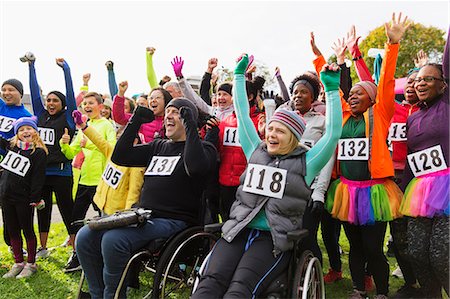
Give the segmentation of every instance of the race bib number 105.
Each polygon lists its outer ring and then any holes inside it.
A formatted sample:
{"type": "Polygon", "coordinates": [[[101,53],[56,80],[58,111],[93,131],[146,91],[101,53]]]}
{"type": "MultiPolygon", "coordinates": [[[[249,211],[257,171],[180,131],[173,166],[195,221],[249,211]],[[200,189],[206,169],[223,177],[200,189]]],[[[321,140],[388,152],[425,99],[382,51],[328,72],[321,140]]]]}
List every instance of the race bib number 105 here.
{"type": "Polygon", "coordinates": [[[350,138],[348,139],[340,139],[338,145],[338,160],[369,160],[369,155],[368,138],[350,138]]]}
{"type": "Polygon", "coordinates": [[[149,166],[148,167],[145,173],[145,175],[169,176],[171,175],[181,157],[179,156],[153,156],[149,166]]]}
{"type": "Polygon", "coordinates": [[[286,183],[287,170],[273,167],[255,164],[249,164],[247,168],[246,175],[243,188],[243,191],[247,192],[281,199],[283,196],[286,183]]]}
{"type": "Polygon", "coordinates": [[[123,175],[123,172],[116,168],[112,165],[108,163],[102,175],[102,178],[105,183],[114,189],[117,189],[123,175]]]}
{"type": "Polygon", "coordinates": [[[0,166],[20,176],[24,177],[28,171],[31,165],[30,160],[26,157],[12,151],[8,151],[7,155],[5,157],[0,164],[0,166]]]}
{"type": "Polygon", "coordinates": [[[415,177],[420,176],[447,169],[446,162],[440,145],[437,145],[411,154],[410,153],[407,157],[409,165],[415,177]]]}

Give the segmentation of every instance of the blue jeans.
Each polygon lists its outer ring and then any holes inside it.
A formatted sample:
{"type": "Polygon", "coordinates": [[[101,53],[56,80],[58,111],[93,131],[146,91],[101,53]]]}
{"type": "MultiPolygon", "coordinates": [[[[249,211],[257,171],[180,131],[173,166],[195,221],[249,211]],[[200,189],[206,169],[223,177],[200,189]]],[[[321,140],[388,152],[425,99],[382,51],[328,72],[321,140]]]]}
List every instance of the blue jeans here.
{"type": "MultiPolygon", "coordinates": [[[[168,238],[178,232],[186,228],[187,224],[183,221],[179,220],[160,218],[156,218],[149,221],[141,227],[124,227],[115,229],[107,230],[94,231],[85,226],[78,232],[75,242],[77,255],[83,269],[88,282],[90,293],[92,298],[114,298],[115,293],[123,271],[132,254],[145,246],[151,240],[159,238],[168,238]]],[[[126,297],[126,287],[122,288],[120,299],[126,297]]]]}

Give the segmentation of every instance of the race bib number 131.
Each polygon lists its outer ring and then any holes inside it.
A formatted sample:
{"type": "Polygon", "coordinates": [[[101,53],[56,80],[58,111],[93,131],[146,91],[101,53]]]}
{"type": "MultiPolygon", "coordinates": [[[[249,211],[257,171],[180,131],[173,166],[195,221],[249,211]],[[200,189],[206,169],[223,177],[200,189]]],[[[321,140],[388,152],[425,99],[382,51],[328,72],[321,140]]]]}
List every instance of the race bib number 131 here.
{"type": "Polygon", "coordinates": [[[169,176],[171,175],[181,157],[179,156],[153,156],[149,166],[148,167],[145,173],[145,175],[169,176]]]}
{"type": "Polygon", "coordinates": [[[243,191],[247,192],[281,199],[283,196],[286,183],[287,170],[273,167],[255,164],[249,164],[247,168],[246,175],[243,188],[243,191]]]}

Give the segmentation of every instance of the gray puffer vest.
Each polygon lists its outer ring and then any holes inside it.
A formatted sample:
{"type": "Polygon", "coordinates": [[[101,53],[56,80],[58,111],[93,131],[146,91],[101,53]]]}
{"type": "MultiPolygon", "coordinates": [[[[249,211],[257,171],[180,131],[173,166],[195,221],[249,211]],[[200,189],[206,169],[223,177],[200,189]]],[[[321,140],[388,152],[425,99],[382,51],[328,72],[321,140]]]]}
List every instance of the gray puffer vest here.
{"type": "Polygon", "coordinates": [[[289,154],[282,156],[270,156],[267,151],[265,143],[261,143],[253,153],[249,160],[249,164],[256,164],[285,169],[287,170],[286,185],[282,199],[274,198],[242,191],[247,171],[244,172],[240,178],[240,185],[236,194],[236,199],[231,208],[230,213],[230,219],[222,226],[223,238],[230,243],[240,231],[247,226],[264,206],[267,219],[270,226],[274,247],[273,252],[275,256],[282,252],[287,251],[293,248],[293,242],[287,241],[287,232],[296,230],[302,228],[302,218],[307,204],[311,195],[311,190],[305,181],[304,177],[306,174],[306,149],[299,147],[289,154]]]}

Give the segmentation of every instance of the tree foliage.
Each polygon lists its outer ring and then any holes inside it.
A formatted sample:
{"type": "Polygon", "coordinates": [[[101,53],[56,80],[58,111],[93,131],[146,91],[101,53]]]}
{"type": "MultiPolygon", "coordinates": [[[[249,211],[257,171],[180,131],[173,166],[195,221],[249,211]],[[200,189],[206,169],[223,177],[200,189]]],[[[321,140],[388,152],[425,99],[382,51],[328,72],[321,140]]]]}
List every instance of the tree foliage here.
{"type": "MultiPolygon", "coordinates": [[[[416,22],[409,27],[400,43],[400,49],[397,63],[396,78],[405,77],[410,69],[414,68],[414,59],[416,55],[421,49],[428,55],[430,62],[442,63],[442,56],[445,44],[444,31],[432,26],[428,27],[416,22]]],[[[374,58],[368,57],[367,53],[370,48],[383,48],[387,38],[385,34],[385,29],[383,25],[371,31],[367,37],[360,43],[360,49],[363,54],[366,64],[373,73],[373,68],[374,58]]]]}

